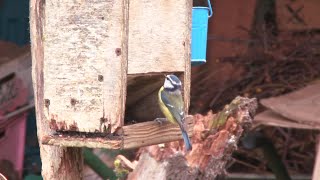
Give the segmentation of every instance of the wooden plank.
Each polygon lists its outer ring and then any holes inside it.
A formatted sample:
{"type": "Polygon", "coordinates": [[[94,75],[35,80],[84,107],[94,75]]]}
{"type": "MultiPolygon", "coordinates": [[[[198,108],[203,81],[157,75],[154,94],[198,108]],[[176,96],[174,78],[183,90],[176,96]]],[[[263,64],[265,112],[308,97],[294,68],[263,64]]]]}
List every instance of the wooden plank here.
{"type": "Polygon", "coordinates": [[[317,145],[316,150],[317,154],[316,155],[315,163],[313,171],[312,180],[320,180],[320,136],[318,136],[317,144],[315,145],[317,145]]]}
{"type": "Polygon", "coordinates": [[[294,0],[296,1],[288,0],[277,0],[276,3],[276,11],[277,17],[278,27],[280,31],[303,31],[307,30],[318,29],[320,28],[319,13],[320,1],[318,0],[294,0]]]}
{"type": "Polygon", "coordinates": [[[142,1],[130,1],[129,18],[129,43],[128,74],[139,74],[151,72],[181,72],[185,71],[186,55],[188,52],[185,47],[189,46],[191,18],[190,19],[192,9],[190,5],[192,2],[185,0],[177,0],[173,1],[163,0],[146,0],[142,1]]]}
{"type": "MultiPolygon", "coordinates": [[[[125,126],[123,128],[123,136],[120,138],[123,138],[123,141],[119,140],[120,137],[114,137],[114,139],[107,138],[86,138],[79,136],[61,136],[57,135],[51,136],[46,136],[41,139],[42,144],[59,146],[76,147],[102,148],[115,149],[126,149],[137,148],[145,146],[174,141],[182,139],[180,128],[176,125],[166,122],[161,125],[157,122],[153,121],[148,121],[150,122],[146,122],[125,126]]],[[[193,131],[193,116],[188,116],[186,120],[186,124],[188,128],[188,134],[191,138],[193,131]]]]}
{"type": "MultiPolygon", "coordinates": [[[[44,12],[45,4],[44,0],[30,0],[30,30],[32,62],[32,74],[33,86],[35,98],[36,115],[37,123],[37,134],[39,139],[41,139],[43,135],[47,134],[52,133],[47,122],[46,116],[44,114],[44,76],[43,72],[44,60],[43,29],[44,25],[45,25],[44,20],[45,14],[44,12]]],[[[52,179],[77,180],[82,178],[83,161],[82,156],[82,152],[80,148],[64,148],[48,146],[43,145],[39,143],[40,148],[40,152],[42,163],[42,171],[41,171],[43,179],[52,179]]]]}
{"type": "Polygon", "coordinates": [[[113,140],[111,140],[107,138],[97,138],[77,137],[65,137],[57,135],[53,136],[44,136],[41,140],[42,143],[48,145],[60,146],[69,147],[79,147],[98,148],[116,149],[120,149],[121,147],[121,140],[118,139],[120,138],[113,140]]]}
{"type": "Polygon", "coordinates": [[[104,1],[94,0],[90,1],[74,0],[47,0],[44,6],[46,10],[44,32],[44,64],[43,68],[44,74],[44,97],[46,100],[45,114],[54,129],[65,130],[73,130],[89,132],[102,131],[111,125],[113,131],[122,123],[126,88],[125,83],[126,79],[127,59],[127,18],[128,0],[116,1],[104,1]]]}
{"type": "MultiPolygon", "coordinates": [[[[185,43],[186,45],[184,46],[185,50],[184,58],[186,62],[185,63],[185,70],[183,76],[183,90],[184,100],[185,110],[185,114],[188,114],[189,110],[190,102],[190,97],[191,79],[191,55],[190,57],[191,51],[191,31],[192,25],[191,21],[192,19],[192,15],[190,12],[187,16],[189,24],[188,28],[189,28],[188,32],[190,33],[187,36],[185,43]]],[[[187,9],[192,9],[192,5],[191,1],[187,1],[190,3],[188,4],[187,5],[187,9]]]]}
{"type": "Polygon", "coordinates": [[[320,112],[319,113],[320,105],[320,96],[319,92],[320,86],[320,81],[315,81],[305,87],[290,93],[276,97],[272,97],[265,99],[263,99],[259,102],[266,107],[288,119],[297,122],[315,127],[315,128],[320,127],[320,122],[319,118],[320,112]]]}
{"type": "Polygon", "coordinates": [[[314,129],[320,129],[320,127],[318,126],[314,126],[306,124],[295,122],[280,115],[270,110],[266,110],[266,111],[260,113],[255,116],[254,121],[255,126],[263,125],[267,125],[271,126],[288,128],[305,129],[311,130],[314,129]]]}
{"type": "MultiPolygon", "coordinates": [[[[180,129],[177,125],[167,122],[160,125],[158,122],[153,121],[149,121],[149,122],[140,123],[132,125],[125,126],[123,127],[124,139],[124,148],[127,149],[136,148],[145,146],[174,141],[182,139],[182,137],[180,129]]],[[[193,131],[193,116],[188,116],[185,123],[186,123],[188,134],[191,138],[193,131]]]]}

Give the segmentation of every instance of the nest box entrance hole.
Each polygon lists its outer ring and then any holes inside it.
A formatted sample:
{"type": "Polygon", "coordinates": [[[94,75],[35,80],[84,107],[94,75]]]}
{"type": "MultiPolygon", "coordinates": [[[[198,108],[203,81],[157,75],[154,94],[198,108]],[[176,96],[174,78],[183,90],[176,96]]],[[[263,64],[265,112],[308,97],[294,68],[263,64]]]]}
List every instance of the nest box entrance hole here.
{"type": "Polygon", "coordinates": [[[184,85],[184,72],[178,72],[174,73],[165,73],[141,75],[127,75],[127,92],[125,116],[125,125],[137,123],[142,122],[151,121],[155,119],[165,117],[162,113],[158,104],[158,94],[159,90],[163,84],[165,79],[165,75],[170,74],[174,74],[178,76],[184,85]]]}

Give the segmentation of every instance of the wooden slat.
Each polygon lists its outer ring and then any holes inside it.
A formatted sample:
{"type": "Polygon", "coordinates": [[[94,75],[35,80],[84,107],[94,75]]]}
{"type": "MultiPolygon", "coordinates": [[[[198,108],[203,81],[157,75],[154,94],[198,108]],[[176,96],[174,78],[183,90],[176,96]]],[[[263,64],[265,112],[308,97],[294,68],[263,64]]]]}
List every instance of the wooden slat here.
{"type": "Polygon", "coordinates": [[[254,121],[254,122],[256,126],[263,125],[267,125],[271,126],[288,128],[307,129],[311,130],[314,129],[320,129],[320,126],[318,126],[314,125],[314,126],[306,124],[296,122],[284,117],[279,114],[274,112],[271,110],[267,110],[265,111],[260,113],[255,116],[254,121]]]}
{"type": "MultiPolygon", "coordinates": [[[[182,139],[181,131],[178,126],[167,122],[161,125],[154,121],[140,123],[123,127],[123,143],[120,139],[96,138],[84,138],[79,136],[75,137],[68,137],[56,135],[54,136],[46,136],[41,139],[42,144],[52,145],[59,146],[82,147],[97,148],[120,149],[126,149],[137,148],[145,146],[168,142],[182,139]]],[[[191,138],[193,130],[193,120],[192,116],[188,116],[186,120],[186,124],[188,128],[188,134],[191,138]]]]}
{"type": "Polygon", "coordinates": [[[185,69],[185,54],[188,53],[185,48],[185,46],[189,46],[190,33],[191,17],[190,19],[192,9],[190,5],[193,2],[186,0],[177,0],[173,1],[163,0],[146,0],[144,1],[130,1],[129,18],[129,47],[128,70],[128,74],[139,74],[151,72],[153,73],[158,72],[183,72],[185,69]]]}
{"type": "Polygon", "coordinates": [[[320,85],[320,81],[314,81],[305,87],[290,93],[281,96],[264,99],[260,100],[261,104],[284,117],[300,123],[310,125],[314,127],[320,127],[320,119],[318,118],[320,114],[319,110],[320,108],[320,97],[319,93],[320,85]]]}
{"type": "MultiPolygon", "coordinates": [[[[125,149],[136,148],[151,145],[173,141],[182,139],[182,137],[180,129],[177,125],[172,124],[168,122],[161,124],[161,125],[154,121],[149,121],[151,122],[145,122],[123,127],[124,133],[124,140],[123,144],[125,149]]],[[[186,124],[188,128],[188,134],[191,138],[192,134],[193,128],[193,117],[192,119],[191,117],[186,119],[186,124]]]]}
{"type": "MultiPolygon", "coordinates": [[[[192,20],[192,14],[190,11],[185,14],[187,24],[187,28],[185,36],[184,52],[185,66],[183,78],[184,88],[183,93],[184,97],[185,109],[186,114],[188,114],[189,110],[190,102],[190,97],[191,77],[191,40],[192,20]]],[[[186,1],[186,9],[192,9],[192,5],[193,6],[191,1],[186,1]]]]}
{"type": "MultiPolygon", "coordinates": [[[[46,134],[52,133],[49,127],[48,120],[44,113],[44,74],[43,70],[44,66],[44,40],[43,36],[45,23],[45,5],[46,5],[44,0],[30,0],[30,35],[31,43],[32,65],[32,75],[33,85],[35,100],[36,114],[37,126],[37,133],[39,140],[46,134]]],[[[82,178],[83,161],[82,156],[82,152],[80,148],[66,148],[47,146],[39,143],[40,148],[40,152],[42,164],[41,174],[44,179],[56,179],[73,180],[82,178]]]]}
{"type": "Polygon", "coordinates": [[[116,149],[120,149],[121,147],[121,140],[112,140],[105,138],[93,138],[73,137],[64,137],[56,135],[54,136],[44,136],[41,140],[43,144],[58,146],[71,147],[79,147],[98,148],[116,149]]]}
{"type": "Polygon", "coordinates": [[[116,1],[101,1],[95,0],[91,1],[71,0],[47,0],[44,6],[46,10],[44,32],[44,64],[43,68],[44,76],[44,97],[46,100],[45,114],[54,128],[68,130],[76,130],[89,132],[102,131],[104,126],[112,125],[112,130],[114,130],[120,125],[123,118],[127,64],[127,19],[128,0],[116,1]]]}

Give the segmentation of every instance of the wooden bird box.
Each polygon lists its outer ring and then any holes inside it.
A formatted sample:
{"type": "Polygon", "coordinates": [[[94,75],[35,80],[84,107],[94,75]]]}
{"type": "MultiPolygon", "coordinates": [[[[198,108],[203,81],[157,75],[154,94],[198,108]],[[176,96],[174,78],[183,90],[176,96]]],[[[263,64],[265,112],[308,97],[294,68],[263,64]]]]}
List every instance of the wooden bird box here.
{"type": "MultiPolygon", "coordinates": [[[[161,116],[156,98],[157,93],[164,80],[164,74],[173,73],[180,76],[184,85],[183,89],[186,113],[189,105],[190,79],[190,54],[191,16],[192,2],[187,0],[157,0],[117,1],[47,0],[34,18],[36,21],[31,22],[31,36],[33,48],[33,69],[38,111],[43,114],[42,119],[49,127],[51,131],[45,139],[47,144],[70,146],[83,146],[65,142],[77,141],[77,138],[69,138],[59,141],[54,139],[53,133],[69,131],[107,134],[119,131],[120,136],[124,134],[126,129],[141,127],[140,123],[133,125],[126,125],[133,122],[150,121],[161,116]]],[[[119,144],[113,143],[104,146],[94,145],[90,146],[88,142],[85,146],[96,147],[121,148],[119,144]]],[[[134,147],[139,145],[126,146],[122,138],[122,147],[134,147]]],[[[177,127],[177,138],[180,138],[177,127]]]]}

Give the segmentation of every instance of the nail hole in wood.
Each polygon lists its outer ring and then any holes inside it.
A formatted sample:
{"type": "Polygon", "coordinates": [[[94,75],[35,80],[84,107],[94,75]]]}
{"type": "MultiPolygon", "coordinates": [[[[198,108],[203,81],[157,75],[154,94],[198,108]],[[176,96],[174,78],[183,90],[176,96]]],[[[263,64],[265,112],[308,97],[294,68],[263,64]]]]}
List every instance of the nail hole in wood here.
{"type": "Polygon", "coordinates": [[[101,83],[102,82],[104,78],[103,79],[103,75],[98,75],[98,79],[101,83]]]}
{"type": "Polygon", "coordinates": [[[73,98],[72,97],[70,101],[71,105],[75,106],[74,105],[76,104],[76,100],[73,98]]]}
{"type": "Polygon", "coordinates": [[[45,99],[44,102],[46,107],[49,107],[50,103],[50,100],[49,99],[45,99]]]}
{"type": "Polygon", "coordinates": [[[121,54],[121,48],[116,48],[115,52],[117,56],[120,56],[121,54]]]}

